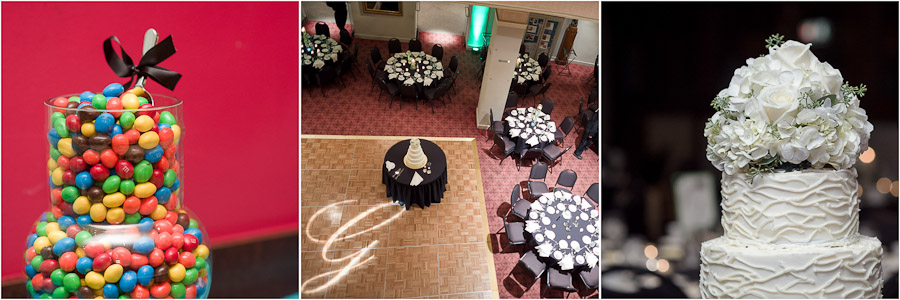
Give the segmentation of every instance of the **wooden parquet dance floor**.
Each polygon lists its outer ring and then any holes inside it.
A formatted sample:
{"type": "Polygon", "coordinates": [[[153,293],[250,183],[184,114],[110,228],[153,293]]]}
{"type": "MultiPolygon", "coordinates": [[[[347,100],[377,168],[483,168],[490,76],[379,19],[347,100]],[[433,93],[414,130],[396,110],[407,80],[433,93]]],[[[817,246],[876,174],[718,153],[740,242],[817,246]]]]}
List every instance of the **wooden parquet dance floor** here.
{"type": "Polygon", "coordinates": [[[441,202],[422,209],[415,205],[409,211],[391,202],[381,181],[381,169],[385,153],[395,143],[408,137],[315,136],[305,134],[301,139],[301,283],[301,298],[498,298],[497,282],[491,248],[476,142],[471,138],[438,138],[422,137],[438,144],[447,155],[448,171],[447,189],[441,202]]]}

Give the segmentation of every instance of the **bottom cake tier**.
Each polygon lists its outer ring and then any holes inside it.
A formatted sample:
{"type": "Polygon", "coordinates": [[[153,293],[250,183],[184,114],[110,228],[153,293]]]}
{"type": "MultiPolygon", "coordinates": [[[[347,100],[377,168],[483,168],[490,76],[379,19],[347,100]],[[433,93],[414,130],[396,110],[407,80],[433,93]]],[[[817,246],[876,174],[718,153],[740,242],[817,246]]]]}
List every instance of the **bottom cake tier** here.
{"type": "Polygon", "coordinates": [[[762,245],[719,237],[703,243],[701,249],[700,289],[703,298],[872,298],[881,298],[881,291],[883,284],[881,261],[883,252],[881,243],[877,238],[862,236],[853,239],[826,245],[762,245]]]}

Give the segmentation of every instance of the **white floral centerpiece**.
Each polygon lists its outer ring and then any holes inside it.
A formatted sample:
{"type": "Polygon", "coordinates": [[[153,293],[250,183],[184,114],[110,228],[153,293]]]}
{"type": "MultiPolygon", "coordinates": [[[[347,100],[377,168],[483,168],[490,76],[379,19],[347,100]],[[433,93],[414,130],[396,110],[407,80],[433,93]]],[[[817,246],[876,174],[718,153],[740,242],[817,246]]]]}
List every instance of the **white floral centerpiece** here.
{"type": "Polygon", "coordinates": [[[719,92],[711,104],[716,111],[706,124],[704,135],[708,140],[707,157],[716,168],[728,174],[746,173],[751,181],[757,175],[779,169],[831,168],[838,170],[850,168],[860,153],[866,150],[873,126],[868,122],[866,112],[858,105],[866,90],[865,85],[851,86],[843,81],[841,73],[826,62],[821,62],[810,50],[811,45],[792,41],[782,42],[783,36],[774,35],[766,40],[769,54],[756,58],[747,58],[746,65],[736,70],[728,87],[719,92]]]}
{"type": "Polygon", "coordinates": [[[318,69],[324,67],[326,59],[337,63],[339,55],[343,50],[339,43],[333,39],[323,35],[313,35],[303,34],[303,49],[301,49],[303,54],[303,65],[311,65],[318,69]]]}
{"type": "Polygon", "coordinates": [[[416,83],[423,83],[425,87],[430,85],[443,77],[443,68],[440,62],[434,57],[423,52],[412,52],[408,51],[405,53],[397,53],[387,59],[384,69],[387,73],[388,79],[401,81],[405,85],[412,85],[416,83]],[[416,69],[416,64],[420,65],[416,69]]]}
{"type": "Polygon", "coordinates": [[[517,69],[521,68],[521,70],[516,72],[514,76],[519,84],[523,83],[527,80],[531,80],[535,81],[539,80],[541,73],[541,68],[538,62],[532,58],[528,58],[528,54],[522,54],[517,61],[517,69]]]}

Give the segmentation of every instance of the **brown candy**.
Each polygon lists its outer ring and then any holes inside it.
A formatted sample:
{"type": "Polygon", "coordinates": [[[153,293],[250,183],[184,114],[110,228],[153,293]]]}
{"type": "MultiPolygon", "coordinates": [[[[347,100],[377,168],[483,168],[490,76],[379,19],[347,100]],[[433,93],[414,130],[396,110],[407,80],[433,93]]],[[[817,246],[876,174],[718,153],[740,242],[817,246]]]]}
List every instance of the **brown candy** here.
{"type": "Polygon", "coordinates": [[[66,106],[67,110],[66,108],[65,114],[66,116],[76,114],[77,110],[76,110],[79,103],[77,102],[68,102],[66,106]]]}
{"type": "Polygon", "coordinates": [[[89,149],[89,138],[83,135],[79,134],[72,137],[72,142],[77,155],[82,156],[85,151],[89,149]]]}
{"type": "Polygon", "coordinates": [[[104,196],[105,196],[105,192],[103,191],[101,187],[93,186],[94,187],[90,187],[87,191],[87,195],[89,199],[92,203],[101,203],[104,196]]]}
{"type": "Polygon", "coordinates": [[[52,247],[50,246],[46,246],[40,250],[40,254],[44,260],[51,259],[55,259],[55,256],[52,251],[52,247]]]}
{"type": "Polygon", "coordinates": [[[84,106],[81,110],[77,112],[77,115],[82,122],[85,122],[92,121],[97,118],[100,114],[93,106],[84,106]]]}
{"type": "Polygon", "coordinates": [[[155,269],[154,274],[154,282],[158,283],[167,282],[168,280],[168,273],[169,269],[167,265],[167,264],[164,263],[155,269]]]}
{"type": "Polygon", "coordinates": [[[101,133],[97,133],[89,138],[89,142],[90,148],[98,152],[102,152],[103,150],[110,149],[111,145],[111,137],[107,134],[101,133]]]}
{"type": "Polygon", "coordinates": [[[176,224],[180,225],[185,229],[189,228],[190,222],[190,217],[185,213],[179,213],[177,219],[176,224]]]}
{"type": "Polygon", "coordinates": [[[85,299],[93,299],[94,297],[94,293],[92,289],[90,287],[86,286],[82,286],[77,290],[78,298],[85,299]]]}
{"type": "Polygon", "coordinates": [[[124,155],[124,160],[129,162],[136,166],[139,163],[144,159],[144,149],[137,145],[130,145],[128,149],[124,155]]]}

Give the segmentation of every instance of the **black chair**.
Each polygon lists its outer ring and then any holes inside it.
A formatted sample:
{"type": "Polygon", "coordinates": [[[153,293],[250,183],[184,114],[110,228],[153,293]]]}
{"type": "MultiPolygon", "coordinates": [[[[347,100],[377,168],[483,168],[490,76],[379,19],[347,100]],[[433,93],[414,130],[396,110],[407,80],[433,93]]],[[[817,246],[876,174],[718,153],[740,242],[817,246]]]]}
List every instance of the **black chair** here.
{"type": "Polygon", "coordinates": [[[441,44],[434,44],[432,48],[431,55],[437,59],[438,61],[442,61],[443,53],[443,48],[441,44]]]}
{"type": "MultiPolygon", "coordinates": [[[[507,101],[506,102],[504,111],[507,112],[512,109],[516,109],[518,105],[518,96],[515,92],[510,92],[508,95],[507,101]]],[[[506,113],[503,114],[506,115],[506,113]]]]}
{"type": "Polygon", "coordinates": [[[563,121],[557,128],[557,132],[554,132],[555,140],[561,144],[574,127],[574,118],[568,115],[563,121]]]}
{"type": "Polygon", "coordinates": [[[448,66],[448,68],[451,72],[451,76],[456,77],[458,73],[458,60],[457,56],[452,56],[450,63],[448,66]]]}
{"type": "Polygon", "coordinates": [[[352,64],[357,68],[357,72],[359,70],[358,61],[358,51],[359,46],[360,45],[357,44],[353,45],[353,50],[348,55],[348,57],[352,59],[352,64]]]}
{"type": "Polygon", "coordinates": [[[544,68],[548,65],[549,61],[549,56],[545,53],[541,53],[538,58],[539,67],[544,68]]]}
{"type": "Polygon", "coordinates": [[[595,182],[588,189],[582,196],[586,196],[596,203],[599,203],[599,184],[595,182]]]}
{"type": "MultiPolygon", "coordinates": [[[[324,90],[323,90],[325,86],[332,83],[337,80],[338,75],[338,71],[335,67],[329,66],[324,66],[319,72],[317,78],[317,85],[319,86],[322,93],[323,97],[325,96],[324,90]]],[[[342,82],[342,86],[341,91],[343,87],[343,83],[342,82]]]]}
{"type": "Polygon", "coordinates": [[[402,52],[401,42],[397,39],[395,38],[391,38],[388,42],[388,44],[389,54],[392,55],[396,53],[402,52]]]}
{"type": "Polygon", "coordinates": [[[549,189],[544,181],[546,179],[547,171],[547,165],[541,162],[539,162],[532,166],[528,180],[528,187],[531,200],[534,199],[545,193],[549,193],[549,189]],[[538,179],[542,181],[533,181],[538,179]]]}
{"type": "Polygon", "coordinates": [[[432,113],[434,113],[434,105],[433,101],[439,99],[445,95],[447,89],[449,89],[449,86],[445,84],[441,84],[434,88],[426,88],[423,92],[422,99],[432,104],[432,113]]]}
{"type": "MultiPolygon", "coordinates": [[[[582,109],[583,103],[582,99],[579,103],[578,112],[579,110],[578,116],[578,120],[582,128],[592,119],[593,114],[598,108],[598,103],[588,103],[588,107],[586,109],[582,109]]],[[[596,119],[592,121],[597,121],[596,119]]]]}
{"type": "Polygon", "coordinates": [[[523,220],[527,218],[527,214],[532,202],[522,199],[519,197],[521,193],[520,187],[517,183],[512,191],[511,198],[511,212],[523,220]]]}
{"type": "MultiPolygon", "coordinates": [[[[391,82],[387,82],[381,78],[377,78],[376,81],[382,91],[386,93],[391,96],[391,100],[389,106],[391,109],[394,98],[395,97],[399,96],[399,89],[396,84],[391,82]]],[[[402,103],[400,103],[400,107],[402,110],[402,103]]],[[[378,99],[380,102],[381,93],[378,99]]]]}
{"type": "Polygon", "coordinates": [[[322,22],[316,22],[315,27],[316,35],[324,35],[328,37],[330,37],[330,31],[329,27],[326,23],[322,22]]]}
{"type": "MultiPolygon", "coordinates": [[[[444,77],[443,81],[442,79],[443,84],[446,84],[448,87],[448,92],[452,87],[455,91],[455,83],[457,78],[452,76],[450,77],[444,77]]],[[[451,98],[449,93],[445,95],[447,96],[451,103],[452,101],[452,96],[451,98]]]]}
{"type": "Polygon", "coordinates": [[[520,159],[519,160],[519,164],[517,170],[520,170],[523,161],[530,161],[534,159],[538,159],[540,158],[542,154],[542,150],[538,148],[526,148],[528,147],[521,149],[519,155],[520,159]]]}
{"type": "Polygon", "coordinates": [[[585,269],[579,272],[579,276],[587,288],[592,290],[599,288],[599,267],[593,267],[595,268],[585,269]]]}
{"type": "Polygon", "coordinates": [[[554,102],[549,98],[544,98],[541,103],[541,107],[542,107],[541,111],[544,113],[550,115],[554,108],[554,102]]]}
{"type": "Polygon", "coordinates": [[[528,251],[520,257],[519,263],[521,264],[535,276],[534,278],[537,279],[542,275],[547,268],[546,264],[540,261],[533,251],[528,251]]]}
{"type": "Polygon", "coordinates": [[[521,245],[526,243],[527,241],[525,237],[524,222],[514,222],[510,223],[503,219],[504,223],[504,227],[509,241],[509,244],[514,245],[521,245]]]}
{"type": "Polygon", "coordinates": [[[573,189],[575,184],[577,180],[577,174],[574,170],[566,169],[560,173],[555,186],[554,185],[553,191],[565,191],[571,194],[571,189],[573,189]],[[562,186],[567,188],[561,188],[557,186],[562,186]]]}
{"type": "MultiPolygon", "coordinates": [[[[543,290],[541,297],[544,297],[547,291],[551,289],[558,289],[562,290],[567,293],[570,292],[577,292],[577,289],[574,288],[571,274],[562,272],[554,268],[550,268],[547,272],[547,289],[543,290]]],[[[563,294],[565,295],[561,298],[566,298],[567,294],[563,294]]]]}
{"type": "Polygon", "coordinates": [[[526,53],[526,48],[524,44],[525,43],[521,44],[520,45],[519,54],[521,55],[526,53]]]}
{"type": "Polygon", "coordinates": [[[536,101],[537,94],[538,95],[545,95],[546,91],[549,89],[552,84],[553,83],[547,83],[543,85],[539,85],[537,84],[532,86],[528,89],[533,97],[533,106],[536,101]]]}
{"type": "Polygon", "coordinates": [[[345,29],[344,28],[340,28],[340,42],[345,44],[348,45],[352,45],[353,41],[353,39],[349,32],[345,29]]]}
{"type": "Polygon", "coordinates": [[[373,46],[370,51],[370,56],[373,66],[376,67],[378,66],[381,61],[382,63],[382,57],[380,53],[380,49],[378,49],[378,47],[373,46]]]}
{"type": "Polygon", "coordinates": [[[587,104],[589,105],[592,103],[596,103],[598,98],[598,91],[597,89],[593,89],[588,98],[587,104]]]}
{"type": "Polygon", "coordinates": [[[415,85],[407,85],[398,82],[398,86],[400,91],[400,97],[403,98],[409,98],[413,99],[416,106],[416,112],[417,110],[417,103],[419,99],[419,97],[417,89],[415,85]]]}
{"type": "Polygon", "coordinates": [[[414,52],[419,52],[423,51],[422,49],[422,45],[420,41],[416,39],[410,39],[408,45],[408,50],[414,52]]]}
{"type": "Polygon", "coordinates": [[[517,101],[520,99],[526,98],[529,92],[529,88],[527,84],[522,84],[516,83],[514,79],[511,85],[511,88],[512,92],[516,94],[518,98],[517,101]]]}
{"type": "Polygon", "coordinates": [[[346,55],[340,63],[339,75],[343,76],[340,78],[343,83],[343,79],[342,77],[349,73],[350,74],[355,78],[355,73],[351,72],[353,63],[352,57],[346,55]]]}
{"type": "Polygon", "coordinates": [[[501,159],[499,165],[502,165],[502,161],[507,157],[514,152],[515,148],[515,143],[508,138],[502,135],[494,134],[494,144],[489,150],[489,151],[493,149],[493,147],[499,146],[504,151],[504,155],[501,159]]]}
{"type": "MultiPolygon", "coordinates": [[[[495,134],[504,135],[504,125],[502,120],[495,120],[494,117],[492,109],[489,110],[489,115],[492,133],[495,134]]],[[[486,141],[490,140],[490,138],[489,137],[486,141]]]]}
{"type": "Polygon", "coordinates": [[[541,74],[539,83],[543,84],[547,82],[552,74],[552,66],[547,66],[541,74]]]}
{"type": "Polygon", "coordinates": [[[376,73],[372,65],[371,61],[367,60],[365,64],[368,72],[369,73],[371,78],[372,86],[370,89],[370,93],[374,88],[376,84],[376,73]]]}
{"type": "MultiPolygon", "coordinates": [[[[543,147],[543,153],[542,158],[546,160],[551,166],[550,170],[552,174],[552,166],[555,166],[554,163],[573,146],[569,146],[562,150],[555,145],[551,144],[543,147]]],[[[561,164],[561,160],[560,162],[557,164],[561,164]]]]}

